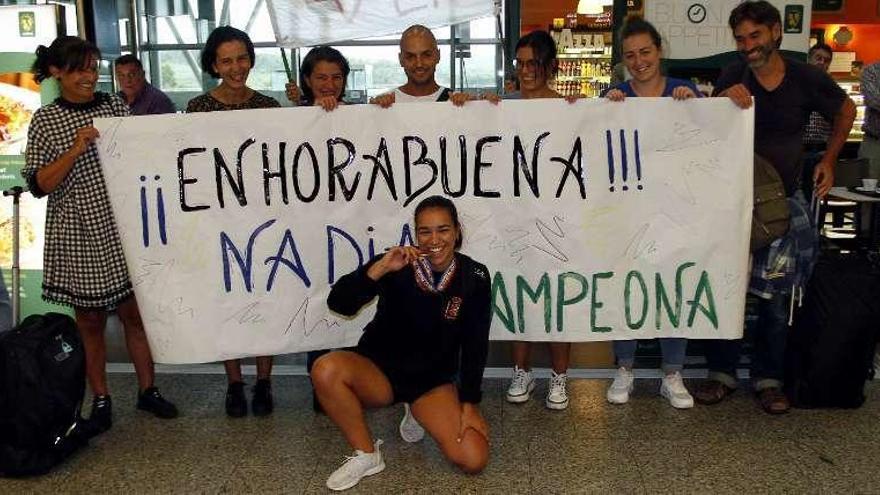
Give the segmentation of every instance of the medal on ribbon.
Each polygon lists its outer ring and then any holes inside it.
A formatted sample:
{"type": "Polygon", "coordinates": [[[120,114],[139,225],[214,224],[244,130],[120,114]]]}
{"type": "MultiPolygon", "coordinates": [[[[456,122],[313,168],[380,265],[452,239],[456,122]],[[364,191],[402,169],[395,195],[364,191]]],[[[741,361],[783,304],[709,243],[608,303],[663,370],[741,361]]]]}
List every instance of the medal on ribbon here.
{"type": "Polygon", "coordinates": [[[431,264],[423,257],[420,257],[412,262],[416,281],[419,287],[426,292],[437,293],[444,291],[449,285],[454,277],[457,267],[456,259],[454,258],[435,284],[431,264]]]}

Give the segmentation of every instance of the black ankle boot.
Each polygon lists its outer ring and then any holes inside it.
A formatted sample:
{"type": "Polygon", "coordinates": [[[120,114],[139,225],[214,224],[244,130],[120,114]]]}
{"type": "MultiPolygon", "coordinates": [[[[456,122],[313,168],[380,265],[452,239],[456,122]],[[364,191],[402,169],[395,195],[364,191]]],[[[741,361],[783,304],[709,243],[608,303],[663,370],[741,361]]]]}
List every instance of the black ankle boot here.
{"type": "Polygon", "coordinates": [[[225,405],[227,416],[238,418],[243,417],[247,414],[247,403],[244,392],[244,384],[241,382],[235,382],[228,385],[225,405]]]}
{"type": "Polygon", "coordinates": [[[274,407],[272,394],[271,391],[271,383],[269,379],[258,379],[256,384],[253,389],[252,408],[252,412],[254,416],[266,416],[272,413],[274,407]]]}

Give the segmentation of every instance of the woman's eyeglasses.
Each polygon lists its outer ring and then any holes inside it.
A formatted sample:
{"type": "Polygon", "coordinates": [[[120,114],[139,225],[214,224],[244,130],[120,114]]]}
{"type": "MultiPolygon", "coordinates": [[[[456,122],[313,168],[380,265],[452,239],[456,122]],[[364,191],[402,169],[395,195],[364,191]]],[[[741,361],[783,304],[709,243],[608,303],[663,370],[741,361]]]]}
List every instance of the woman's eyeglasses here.
{"type": "Polygon", "coordinates": [[[526,70],[533,71],[537,70],[539,65],[537,61],[533,59],[524,61],[523,60],[515,59],[514,62],[514,68],[518,71],[526,70]]]}

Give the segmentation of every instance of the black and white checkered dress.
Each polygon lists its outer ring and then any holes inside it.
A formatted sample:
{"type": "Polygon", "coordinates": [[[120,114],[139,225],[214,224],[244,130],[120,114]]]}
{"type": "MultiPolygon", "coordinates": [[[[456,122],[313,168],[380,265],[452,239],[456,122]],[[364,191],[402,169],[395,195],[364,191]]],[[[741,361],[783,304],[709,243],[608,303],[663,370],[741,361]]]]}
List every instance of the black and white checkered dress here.
{"type": "MultiPolygon", "coordinates": [[[[83,308],[112,309],[132,294],[132,287],[99,160],[97,149],[94,144],[76,160],[70,172],[54,191],[48,194],[44,256],[43,298],[48,301],[83,308]]],[[[29,127],[25,166],[21,172],[35,197],[45,195],[36,182],[37,171],[53,162],[73,145],[77,129],[92,125],[93,118],[123,116],[129,115],[128,106],[117,96],[97,92],[93,101],[83,104],[71,103],[60,98],[53,103],[37,110],[29,127]]]]}

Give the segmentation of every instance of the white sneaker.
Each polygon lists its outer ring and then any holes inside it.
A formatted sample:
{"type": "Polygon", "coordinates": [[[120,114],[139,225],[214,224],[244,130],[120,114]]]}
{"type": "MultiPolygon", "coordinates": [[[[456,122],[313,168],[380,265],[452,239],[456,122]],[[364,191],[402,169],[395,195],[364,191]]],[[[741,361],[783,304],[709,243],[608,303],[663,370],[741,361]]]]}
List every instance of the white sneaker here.
{"type": "Polygon", "coordinates": [[[536,386],[531,371],[527,371],[515,366],[513,376],[506,395],[507,401],[513,403],[522,403],[528,401],[532,392],[536,386]]]}
{"type": "Polygon", "coordinates": [[[403,440],[409,443],[415,443],[420,441],[424,438],[425,430],[412,415],[410,406],[408,403],[404,403],[405,413],[399,425],[399,431],[403,440]]]}
{"type": "Polygon", "coordinates": [[[607,401],[612,404],[624,404],[628,402],[631,393],[633,389],[634,379],[634,375],[632,371],[622,367],[617,370],[611,385],[606,392],[607,401]]]}
{"type": "Polygon", "coordinates": [[[343,464],[335,471],[331,474],[326,483],[327,488],[336,491],[340,491],[348,489],[356,485],[364,477],[379,473],[385,469],[385,463],[378,446],[382,445],[382,440],[378,440],[374,445],[374,453],[366,453],[359,450],[355,451],[353,456],[347,456],[343,464]]]}
{"type": "Polygon", "coordinates": [[[567,376],[565,373],[559,374],[552,370],[551,371],[548,394],[545,402],[545,406],[550,409],[557,410],[563,410],[567,408],[569,404],[569,400],[566,388],[566,380],[567,376]]]}
{"type": "Polygon", "coordinates": [[[694,404],[693,398],[685,386],[680,372],[676,372],[670,375],[666,375],[662,380],[660,394],[667,399],[674,408],[681,409],[693,408],[694,404]]]}

